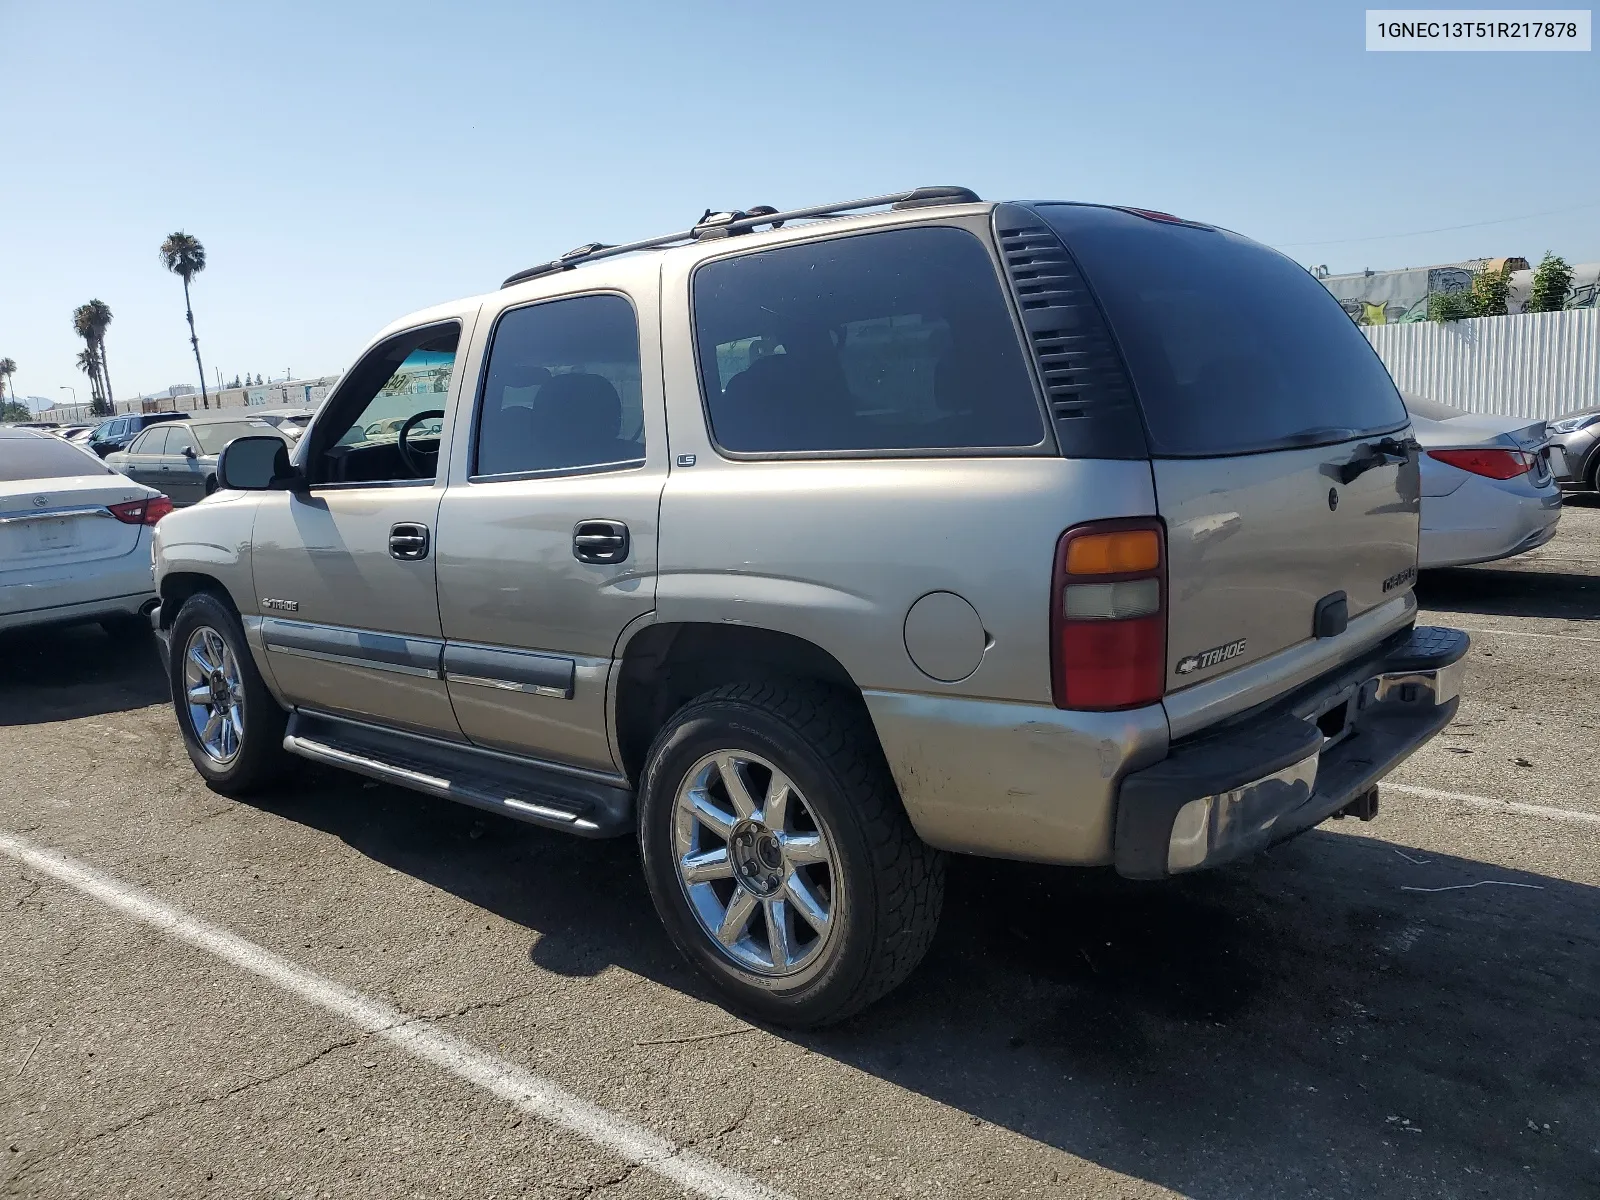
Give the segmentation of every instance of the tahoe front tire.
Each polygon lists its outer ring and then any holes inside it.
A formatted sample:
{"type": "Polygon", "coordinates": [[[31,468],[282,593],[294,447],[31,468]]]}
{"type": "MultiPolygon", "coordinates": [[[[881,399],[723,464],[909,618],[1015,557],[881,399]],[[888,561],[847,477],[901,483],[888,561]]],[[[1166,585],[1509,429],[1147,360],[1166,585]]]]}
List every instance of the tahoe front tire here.
{"type": "Polygon", "coordinates": [[[211,592],[199,592],[185,600],[171,629],[169,641],[169,677],[178,725],[191,761],[208,783],[226,793],[245,793],[270,784],[282,776],[292,759],[282,747],[287,715],[267,690],[244,638],[242,626],[233,608],[211,592]]]}

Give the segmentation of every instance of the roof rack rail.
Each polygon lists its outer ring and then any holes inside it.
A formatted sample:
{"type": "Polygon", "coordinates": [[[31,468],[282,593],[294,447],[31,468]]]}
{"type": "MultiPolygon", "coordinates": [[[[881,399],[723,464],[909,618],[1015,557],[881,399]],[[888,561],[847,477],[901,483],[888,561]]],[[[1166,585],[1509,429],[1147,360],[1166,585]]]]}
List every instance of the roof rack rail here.
{"type": "Polygon", "coordinates": [[[520,271],[508,277],[502,284],[503,288],[548,274],[569,270],[586,262],[648,249],[664,248],[676,244],[744,234],[763,224],[777,229],[788,221],[840,215],[866,209],[882,207],[898,210],[937,205],[979,202],[980,197],[970,189],[956,186],[929,186],[903,192],[780,212],[769,206],[759,206],[748,211],[730,210],[719,212],[706,211],[693,227],[684,231],[619,245],[589,243],[571,250],[555,259],[520,271]]]}

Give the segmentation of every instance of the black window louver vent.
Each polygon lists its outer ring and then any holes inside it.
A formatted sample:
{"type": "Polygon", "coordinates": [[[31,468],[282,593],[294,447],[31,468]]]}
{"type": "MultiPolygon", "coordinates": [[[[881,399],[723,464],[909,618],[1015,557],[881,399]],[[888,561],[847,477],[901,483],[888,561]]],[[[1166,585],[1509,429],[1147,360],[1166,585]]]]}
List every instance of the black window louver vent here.
{"type": "Polygon", "coordinates": [[[1139,414],[1125,368],[1100,311],[1074,259],[1059,237],[1031,211],[1019,205],[1000,205],[994,212],[995,230],[1009,281],[1026,329],[1063,453],[1069,457],[1146,458],[1148,451],[1139,414]]]}

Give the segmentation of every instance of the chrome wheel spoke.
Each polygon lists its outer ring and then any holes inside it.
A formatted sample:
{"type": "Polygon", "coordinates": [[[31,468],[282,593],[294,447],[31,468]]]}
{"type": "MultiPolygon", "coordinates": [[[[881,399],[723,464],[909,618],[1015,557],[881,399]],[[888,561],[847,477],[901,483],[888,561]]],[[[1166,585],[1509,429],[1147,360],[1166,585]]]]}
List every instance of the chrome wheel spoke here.
{"type": "Polygon", "coordinates": [[[186,657],[186,678],[189,669],[192,668],[200,678],[207,678],[214,672],[215,667],[205,656],[200,646],[191,644],[186,657]]]}
{"type": "Polygon", "coordinates": [[[716,757],[717,769],[729,799],[739,819],[747,820],[756,815],[756,805],[741,770],[741,760],[731,754],[723,754],[716,757]]]}
{"type": "Polygon", "coordinates": [[[792,942],[789,927],[788,904],[782,898],[764,901],[769,947],[772,965],[779,970],[788,968],[793,961],[792,942]]]}
{"type": "Polygon", "coordinates": [[[205,706],[211,704],[212,694],[209,684],[201,683],[190,687],[187,693],[187,699],[190,704],[205,706]]]}
{"type": "Polygon", "coordinates": [[[690,802],[692,816],[718,837],[726,840],[738,818],[720,808],[703,789],[698,789],[691,795],[690,802]]]}
{"type": "Polygon", "coordinates": [[[741,940],[757,908],[757,899],[744,889],[736,889],[724,915],[720,928],[715,932],[718,939],[724,946],[731,946],[741,940]]]}
{"type": "Polygon", "coordinates": [[[829,909],[818,896],[809,882],[796,872],[791,872],[785,881],[784,894],[791,903],[798,915],[820,935],[827,929],[831,916],[829,909]]]}
{"type": "Polygon", "coordinates": [[[773,770],[762,806],[761,819],[770,830],[780,834],[784,829],[788,814],[788,806],[792,788],[790,781],[780,772],[773,770]]]}
{"type": "Polygon", "coordinates": [[[690,885],[733,878],[733,868],[726,846],[687,855],[680,860],[680,875],[690,885]]]}
{"type": "Polygon", "coordinates": [[[830,863],[829,853],[820,835],[815,833],[788,834],[780,839],[785,859],[793,867],[830,863]]]}

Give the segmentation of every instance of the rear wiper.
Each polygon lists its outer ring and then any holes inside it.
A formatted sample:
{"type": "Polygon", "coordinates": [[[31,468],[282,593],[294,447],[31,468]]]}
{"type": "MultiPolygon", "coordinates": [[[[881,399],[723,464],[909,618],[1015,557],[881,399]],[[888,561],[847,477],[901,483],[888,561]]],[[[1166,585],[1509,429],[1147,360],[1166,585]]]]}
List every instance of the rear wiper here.
{"type": "Polygon", "coordinates": [[[1338,469],[1338,477],[1341,483],[1349,484],[1367,471],[1392,461],[1404,463],[1409,460],[1410,454],[1421,450],[1421,444],[1413,437],[1397,439],[1392,436],[1386,436],[1376,441],[1366,444],[1357,455],[1338,469]]]}
{"type": "Polygon", "coordinates": [[[1335,443],[1350,440],[1358,435],[1358,430],[1346,427],[1312,427],[1286,436],[1277,440],[1276,445],[1282,448],[1290,448],[1335,443]]]}

